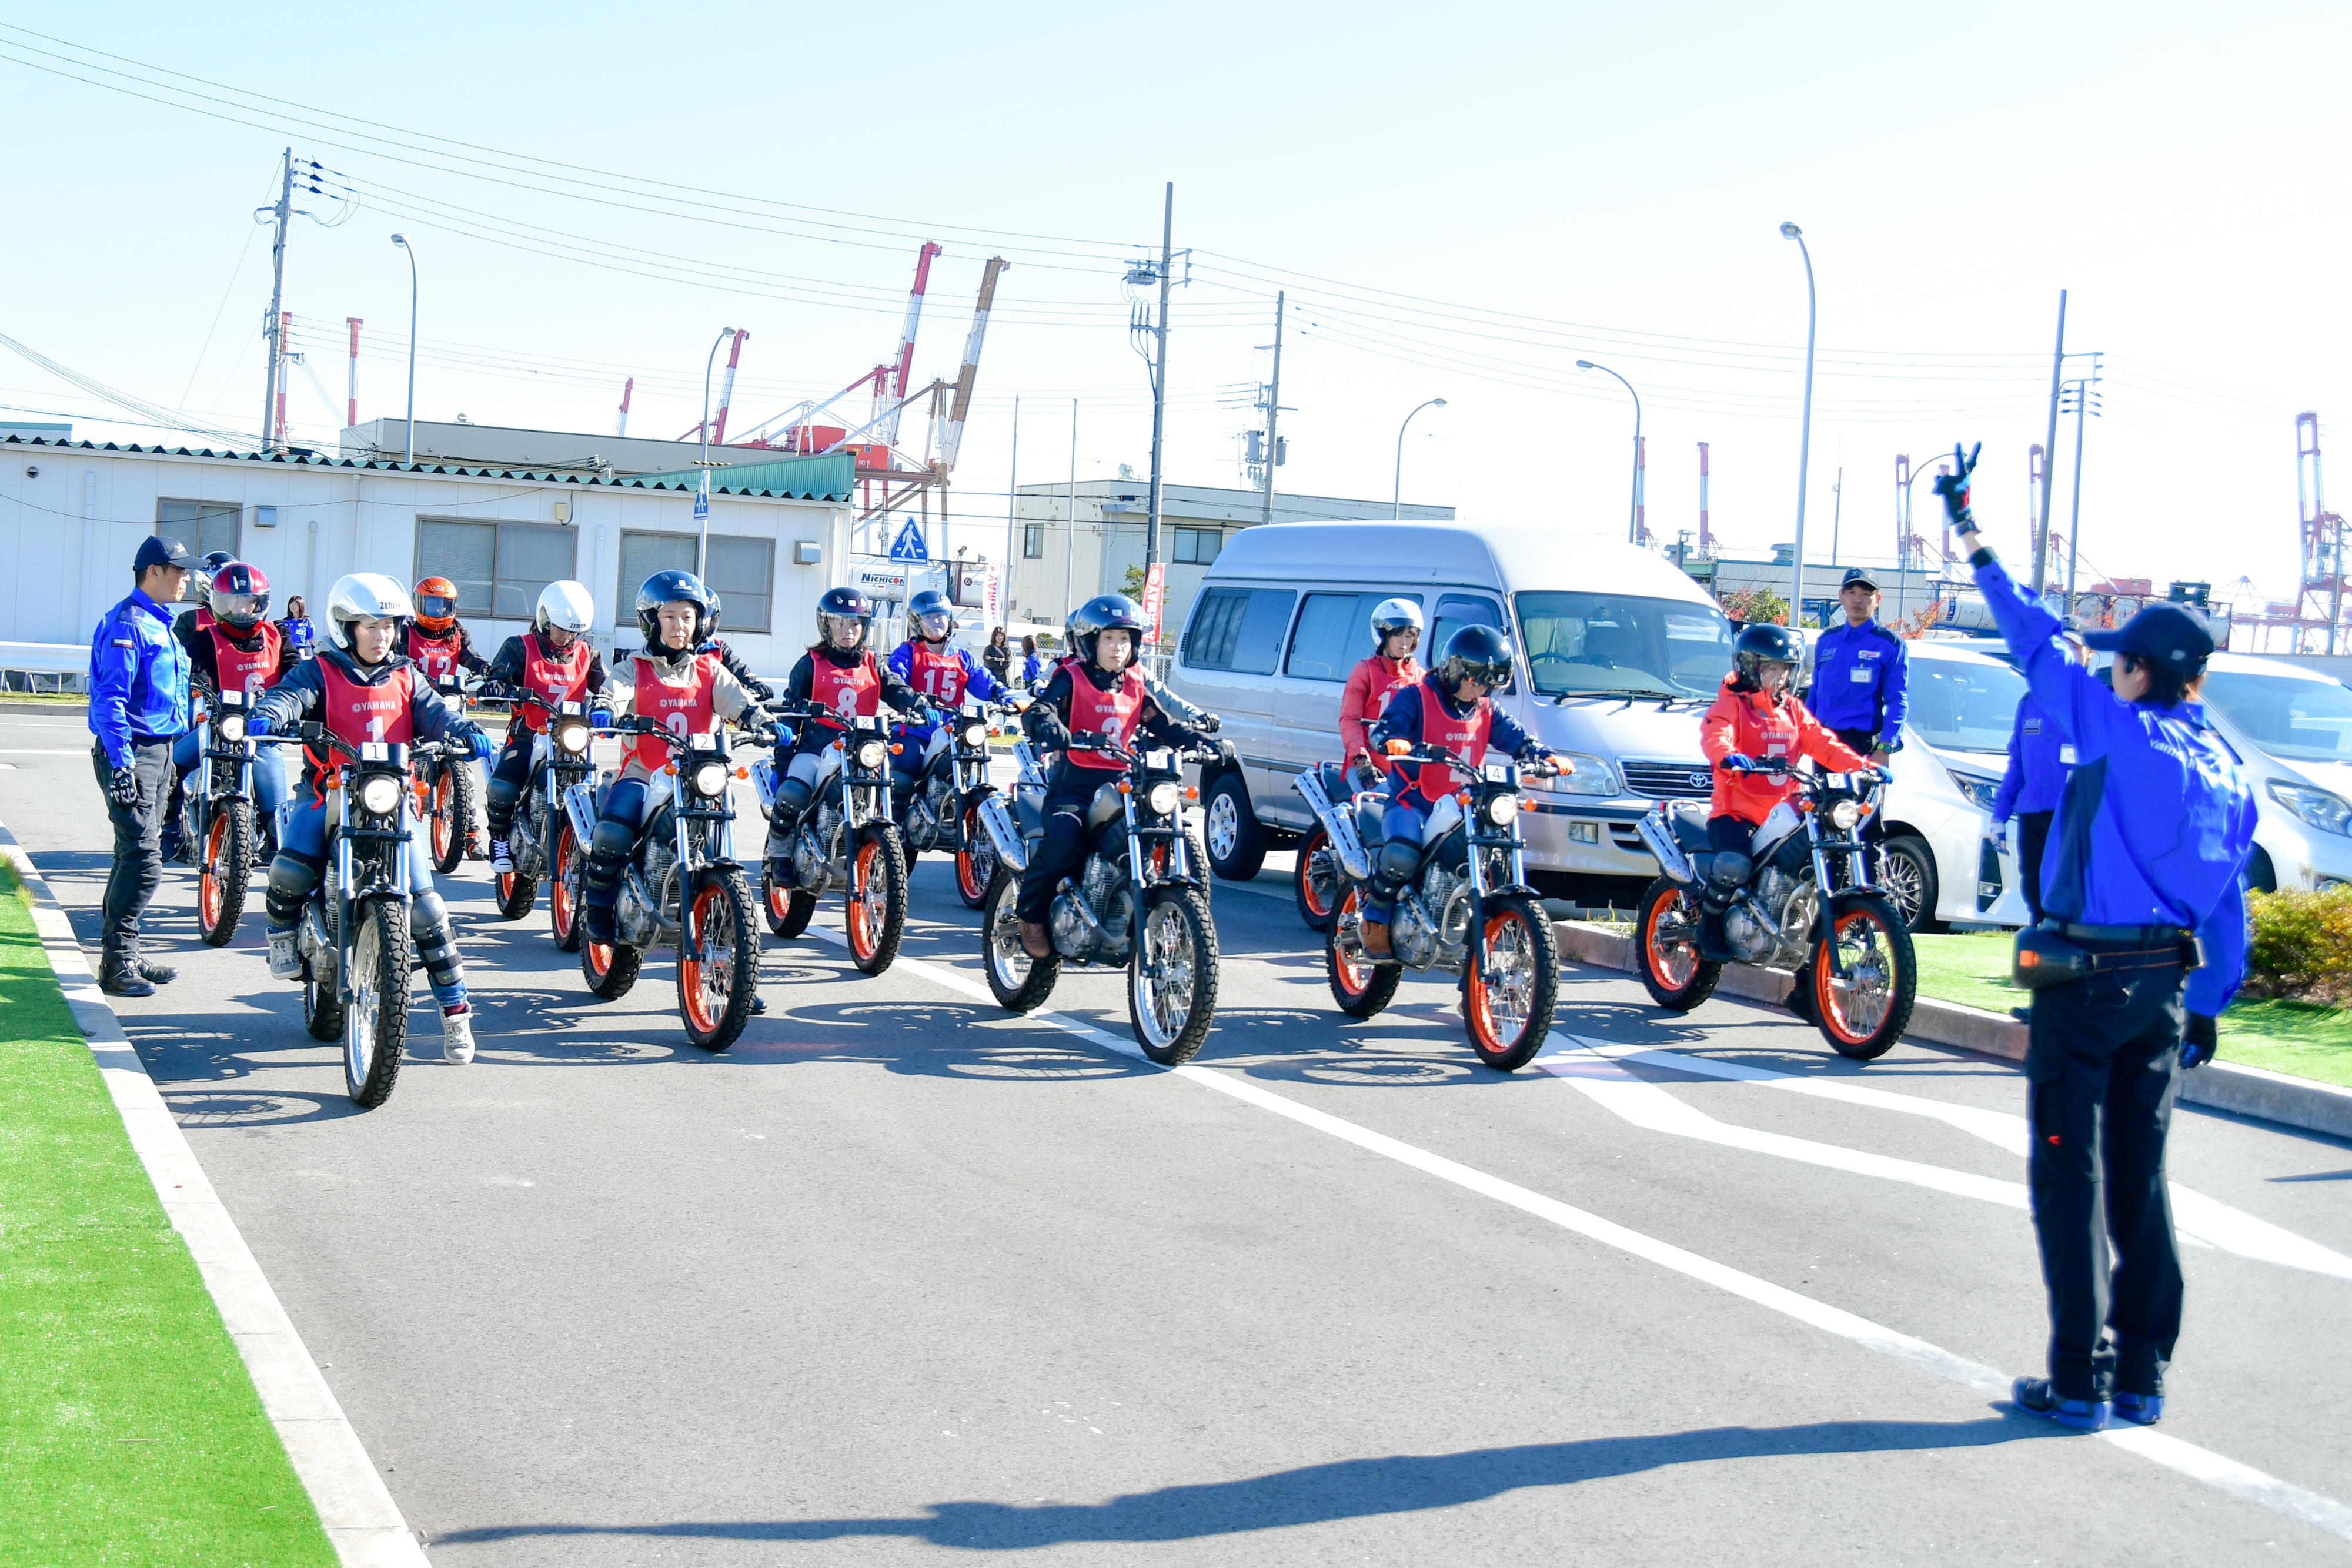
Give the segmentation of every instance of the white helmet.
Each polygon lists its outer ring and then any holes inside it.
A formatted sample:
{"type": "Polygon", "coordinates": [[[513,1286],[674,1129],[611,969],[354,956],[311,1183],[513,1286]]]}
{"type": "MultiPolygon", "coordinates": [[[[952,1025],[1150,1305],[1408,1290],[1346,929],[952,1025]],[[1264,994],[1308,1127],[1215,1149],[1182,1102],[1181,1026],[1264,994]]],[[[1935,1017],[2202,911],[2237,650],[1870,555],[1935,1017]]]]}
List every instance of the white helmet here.
{"type": "Polygon", "coordinates": [[[394,580],[381,573],[363,572],[345,575],[335,581],[328,599],[327,616],[329,634],[334,644],[347,653],[353,651],[347,622],[357,620],[412,618],[415,612],[408,591],[394,580]]]}
{"type": "Polygon", "coordinates": [[[583,584],[572,580],[562,580],[550,583],[539,595],[533,619],[534,628],[543,634],[551,628],[560,628],[576,635],[584,634],[593,627],[594,612],[592,595],[583,584]]]}
{"type": "Polygon", "coordinates": [[[1391,633],[1410,628],[1417,632],[1425,629],[1423,613],[1416,601],[1402,597],[1391,597],[1382,601],[1374,607],[1369,620],[1376,652],[1385,647],[1386,639],[1391,633]]]}

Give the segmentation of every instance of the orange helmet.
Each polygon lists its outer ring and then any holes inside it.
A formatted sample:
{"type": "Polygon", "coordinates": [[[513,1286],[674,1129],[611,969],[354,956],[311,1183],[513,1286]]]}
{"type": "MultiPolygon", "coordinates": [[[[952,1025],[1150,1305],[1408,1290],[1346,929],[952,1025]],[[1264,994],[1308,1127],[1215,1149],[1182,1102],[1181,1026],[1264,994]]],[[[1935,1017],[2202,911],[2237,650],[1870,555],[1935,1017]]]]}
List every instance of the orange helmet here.
{"type": "Polygon", "coordinates": [[[443,577],[432,576],[417,581],[414,594],[415,623],[423,630],[436,633],[444,632],[455,624],[458,604],[458,591],[454,583],[443,577]]]}

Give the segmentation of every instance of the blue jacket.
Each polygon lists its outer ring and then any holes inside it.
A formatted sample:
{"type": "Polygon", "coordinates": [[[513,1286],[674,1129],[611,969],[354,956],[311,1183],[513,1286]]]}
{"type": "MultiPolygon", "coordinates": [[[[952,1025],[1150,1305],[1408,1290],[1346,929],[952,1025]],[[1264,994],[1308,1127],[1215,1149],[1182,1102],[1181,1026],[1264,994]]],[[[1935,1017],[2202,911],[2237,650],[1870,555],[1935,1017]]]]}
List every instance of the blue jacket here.
{"type": "Polygon", "coordinates": [[[2184,1003],[2192,1013],[2219,1014],[2242,981],[2248,936],[2243,875],[2256,821],[2256,799],[2237,771],[2235,754],[2207,724],[2202,704],[2188,702],[2170,709],[2124,702],[2071,658],[2059,640],[2059,619],[2014,583],[1987,549],[1972,558],[1976,582],[2058,736],[2076,747],[2079,760],[2063,785],[2043,866],[2043,905],[2049,915],[2066,922],[2106,925],[2172,925],[2195,930],[2203,943],[2205,965],[2189,975],[2184,1003]]]}
{"type": "Polygon", "coordinates": [[[1813,680],[1804,698],[1809,710],[1826,727],[1840,730],[1868,730],[1890,747],[1898,741],[1908,709],[1907,649],[1904,640],[1875,621],[1858,627],[1842,620],[1816,638],[1813,680]]]}
{"type": "Polygon", "coordinates": [[[129,764],[133,737],[176,738],[190,724],[190,666],[187,653],[174,635],[172,612],[138,589],[102,616],[93,633],[90,652],[89,727],[114,767],[129,764]]]}
{"type": "Polygon", "coordinates": [[[1992,821],[1999,825],[2017,814],[2053,811],[2076,756],[2075,747],[2064,741],[2042,708],[2030,694],[2021,699],[2013,721],[2005,774],[1997,790],[1992,811],[1992,821]]]}
{"type": "MultiPolygon", "coordinates": [[[[1403,739],[1417,745],[1421,740],[1423,712],[1419,691],[1425,686],[1453,717],[1465,717],[1472,710],[1445,695],[1433,672],[1420,682],[1399,689],[1390,699],[1369,737],[1375,748],[1391,739],[1403,739]]],[[[1523,760],[1544,753],[1546,749],[1503,711],[1494,708],[1488,734],[1488,750],[1523,760]]],[[[1391,797],[1424,809],[1430,805],[1412,781],[1419,777],[1417,768],[1393,770],[1385,785],[1391,797]]],[[[1490,698],[1481,698],[1480,703],[1492,707],[1490,698]]]]}
{"type": "MultiPolygon", "coordinates": [[[[968,649],[956,648],[955,655],[966,673],[966,695],[990,701],[1002,701],[1009,694],[968,649]]],[[[911,641],[902,643],[889,654],[886,664],[902,681],[911,685],[913,647],[911,641]]],[[[938,726],[934,722],[904,723],[897,727],[903,740],[928,746],[938,726]]]]}

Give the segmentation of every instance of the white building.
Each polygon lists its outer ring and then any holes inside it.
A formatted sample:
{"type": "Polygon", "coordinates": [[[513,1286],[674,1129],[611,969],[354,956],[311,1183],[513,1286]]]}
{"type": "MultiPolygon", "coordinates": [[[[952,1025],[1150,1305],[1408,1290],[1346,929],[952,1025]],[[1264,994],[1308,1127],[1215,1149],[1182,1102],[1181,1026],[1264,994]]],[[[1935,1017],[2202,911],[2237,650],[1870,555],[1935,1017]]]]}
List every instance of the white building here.
{"type": "Polygon", "coordinates": [[[256,454],[0,436],[0,643],[87,644],[100,615],[131,589],[131,559],[151,532],[178,538],[196,553],[227,549],[269,577],[275,615],[297,594],[319,621],[331,583],[348,571],[378,570],[408,585],[429,574],[457,582],[464,618],[484,656],[525,624],[545,583],[571,577],[588,585],[599,607],[597,643],[607,652],[635,643],[635,590],[653,571],[697,565],[723,599],[719,628],[758,672],[782,674],[813,637],[814,601],[833,580],[848,531],[851,461],[846,455],[769,461],[714,469],[706,547],[696,522],[693,471],[606,478],[602,471],[468,467],[296,453],[256,454]]]}

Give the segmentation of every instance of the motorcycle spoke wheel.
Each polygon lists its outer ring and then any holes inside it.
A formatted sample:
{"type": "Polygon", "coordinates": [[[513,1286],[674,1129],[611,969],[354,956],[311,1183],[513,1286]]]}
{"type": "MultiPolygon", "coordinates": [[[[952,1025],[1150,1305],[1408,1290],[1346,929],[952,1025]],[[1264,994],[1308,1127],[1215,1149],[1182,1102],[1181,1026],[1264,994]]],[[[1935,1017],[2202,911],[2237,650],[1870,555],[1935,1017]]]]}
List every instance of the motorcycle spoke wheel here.
{"type": "Polygon", "coordinates": [[[1687,1011],[1707,999],[1717,988],[1723,965],[1701,958],[1697,946],[1697,928],[1701,912],[1696,895],[1685,885],[1663,876],[1654,881],[1639,904],[1634,934],[1643,983],[1656,1004],[1675,1011],[1687,1011]]]}
{"type": "Polygon", "coordinates": [[[1145,1055],[1164,1066],[1188,1061],[1202,1047],[1213,1024],[1218,983],[1219,956],[1208,909],[1196,890],[1177,885],[1156,888],[1148,896],[1140,939],[1129,960],[1130,1019],[1145,1055]]]}
{"type": "Polygon", "coordinates": [[[452,847],[456,839],[454,806],[455,787],[452,771],[445,768],[433,781],[431,808],[431,846],[436,870],[445,874],[454,870],[457,859],[452,847]]]}
{"type": "Polygon", "coordinates": [[[208,946],[222,946],[232,941],[240,920],[257,853],[250,806],[242,800],[233,800],[217,808],[199,846],[200,859],[198,909],[201,939],[208,946]]]}
{"type": "Polygon", "coordinates": [[[568,818],[558,830],[549,883],[549,911],[551,934],[560,951],[576,952],[581,941],[579,909],[581,862],[572,831],[568,818]]]}
{"type": "Polygon", "coordinates": [[[875,831],[857,844],[853,855],[846,914],[847,936],[855,967],[868,976],[883,973],[895,959],[903,936],[906,904],[906,871],[895,833],[886,829],[875,831]]]}
{"type": "Polygon", "coordinates": [[[749,1019],[757,983],[757,947],[752,924],[753,899],[740,873],[707,874],[691,904],[682,934],[676,975],[680,1010],[691,1043],[708,1051],[724,1051],[739,1038],[749,1019]]]}
{"type": "Polygon", "coordinates": [[[583,939],[580,947],[583,972],[591,992],[602,999],[616,999],[625,995],[634,985],[642,966],[641,951],[620,944],[605,945],[583,939]]]}
{"type": "Polygon", "coordinates": [[[1485,1064],[1502,1071],[1517,1071],[1539,1051],[1551,1025],[1558,983],[1558,955],[1550,925],[1531,902],[1521,895],[1507,895],[1489,904],[1485,932],[1488,961],[1494,972],[1491,981],[1478,969],[1475,955],[1465,963],[1465,1026],[1473,1048],[1485,1064]]]}
{"type": "Polygon", "coordinates": [[[410,985],[410,942],[406,908],[398,899],[371,899],[361,915],[350,948],[350,993],[342,1016],[342,1036],[347,1090],[352,1099],[364,1108],[374,1108],[389,1098],[399,1072],[405,1040],[410,985]]]}
{"type": "Polygon", "coordinates": [[[1864,896],[1841,900],[1834,908],[1828,938],[1817,944],[1810,970],[1816,1025],[1833,1048],[1849,1059],[1869,1061],[1885,1053],[1906,1028],[1916,998],[1916,952],[1895,904],[1882,896],[1864,896]],[[1838,977],[1830,958],[1832,941],[1846,975],[1838,977]]]}
{"type": "Polygon", "coordinates": [[[1311,930],[1328,931],[1331,927],[1337,905],[1338,880],[1328,834],[1318,827],[1297,846],[1293,890],[1302,920],[1311,930]]]}
{"type": "Polygon", "coordinates": [[[1341,1011],[1353,1019],[1370,1019],[1383,1010],[1392,999],[1403,975],[1401,964],[1375,964],[1362,948],[1360,938],[1360,893],[1351,887],[1343,895],[1326,933],[1326,970],[1329,988],[1341,1011]]]}
{"type": "Polygon", "coordinates": [[[991,990],[999,1004],[1014,1012],[1025,1012],[1044,1003],[1057,980],[1061,959],[1057,951],[1042,959],[1032,959],[1022,945],[1017,913],[1019,878],[1001,864],[995,873],[985,901],[982,936],[983,965],[991,990]]]}
{"type": "Polygon", "coordinates": [[[963,814],[955,861],[959,895],[967,908],[982,908],[997,863],[993,843],[982,821],[978,806],[968,808],[963,814]]]}

